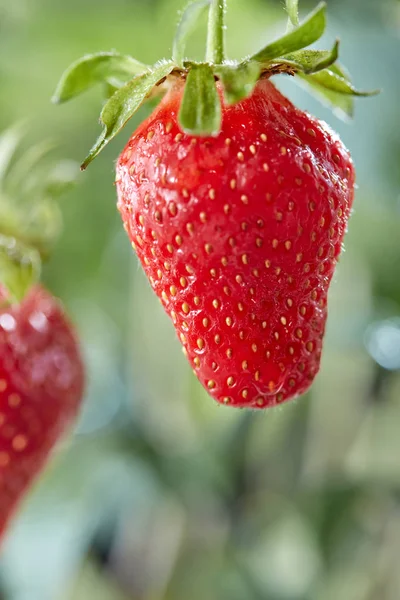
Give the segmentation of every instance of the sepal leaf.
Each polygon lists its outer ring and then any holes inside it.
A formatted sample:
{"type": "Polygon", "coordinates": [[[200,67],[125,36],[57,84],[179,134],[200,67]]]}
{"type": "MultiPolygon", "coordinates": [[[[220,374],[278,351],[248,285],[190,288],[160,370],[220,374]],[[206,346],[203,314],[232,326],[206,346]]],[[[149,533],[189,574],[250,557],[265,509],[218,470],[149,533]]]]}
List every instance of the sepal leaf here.
{"type": "Polygon", "coordinates": [[[262,63],[302,49],[316,42],[324,33],[326,25],[326,5],[323,1],[317,7],[307,18],[301,25],[274,42],[268,45],[260,51],[251,57],[251,59],[262,63]]]}
{"type": "Polygon", "coordinates": [[[210,5],[210,0],[196,0],[190,3],[184,10],[177,28],[176,34],[174,39],[172,57],[177,66],[183,66],[183,61],[185,53],[186,43],[189,37],[195,28],[201,15],[206,7],[210,5]]]}
{"type": "Polygon", "coordinates": [[[325,105],[332,109],[332,110],[337,116],[343,120],[347,120],[353,117],[354,111],[354,98],[351,96],[338,93],[328,89],[322,86],[315,80],[314,75],[305,75],[301,73],[297,73],[296,81],[300,84],[325,105]]]}
{"type": "Polygon", "coordinates": [[[289,23],[295,28],[299,26],[298,0],[286,0],[286,8],[288,15],[289,19],[289,23]]]}
{"type": "Polygon", "coordinates": [[[64,72],[53,96],[52,101],[57,104],[65,102],[81,94],[95,85],[99,83],[109,83],[114,87],[119,87],[134,76],[146,71],[149,67],[137,61],[132,57],[114,52],[101,52],[85,56],[75,62],[64,72]]]}
{"type": "Polygon", "coordinates": [[[183,130],[191,135],[206,136],[218,135],[221,127],[222,117],[221,101],[217,89],[213,70],[209,64],[204,63],[202,64],[193,64],[190,69],[187,79],[183,98],[179,114],[179,122],[183,130]]]}
{"type": "Polygon", "coordinates": [[[113,95],[104,106],[100,116],[100,121],[104,128],[102,133],[91,150],[89,154],[81,166],[82,170],[86,169],[90,163],[119,132],[138,109],[156,85],[170,74],[175,65],[173,61],[166,61],[156,65],[151,69],[132,79],[113,94],[113,95]]]}
{"type": "Polygon", "coordinates": [[[261,65],[253,61],[242,63],[238,65],[222,65],[215,68],[215,73],[220,79],[222,83],[224,92],[224,97],[227,104],[234,104],[250,96],[259,78],[261,70],[261,65]]]}
{"type": "Polygon", "coordinates": [[[363,97],[377,95],[380,90],[366,91],[361,91],[356,89],[348,79],[346,79],[330,69],[325,69],[312,75],[313,80],[322,87],[334,92],[352,96],[359,96],[363,97]]]}
{"type": "Polygon", "coordinates": [[[41,266],[40,255],[36,250],[23,245],[14,239],[0,235],[0,282],[8,292],[11,302],[20,302],[24,297],[32,285],[37,282],[40,276],[41,266]]]}
{"type": "Polygon", "coordinates": [[[322,70],[334,64],[338,58],[339,42],[337,39],[331,51],[317,50],[302,50],[285,56],[284,60],[292,64],[294,68],[298,69],[306,74],[314,73],[322,70]]]}

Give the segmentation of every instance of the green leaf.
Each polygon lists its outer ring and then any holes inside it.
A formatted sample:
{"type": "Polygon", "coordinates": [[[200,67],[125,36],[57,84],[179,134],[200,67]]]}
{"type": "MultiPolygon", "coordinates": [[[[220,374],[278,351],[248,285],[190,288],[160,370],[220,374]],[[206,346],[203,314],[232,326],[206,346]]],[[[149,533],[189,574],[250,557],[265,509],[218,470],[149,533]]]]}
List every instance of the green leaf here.
{"type": "Polygon", "coordinates": [[[40,256],[38,252],[19,243],[14,239],[0,235],[0,282],[9,291],[11,302],[18,302],[22,300],[32,285],[39,279],[41,268],[40,256]]]}
{"type": "Polygon", "coordinates": [[[103,132],[99,137],[89,154],[80,167],[83,171],[104,148],[119,132],[138,109],[156,85],[171,73],[176,63],[171,61],[156,64],[153,68],[137,76],[115,92],[105,105],[101,113],[100,121],[104,126],[103,132]]]}
{"type": "Polygon", "coordinates": [[[46,196],[54,199],[58,198],[73,188],[77,182],[79,174],[79,165],[73,161],[64,160],[58,163],[49,174],[44,186],[44,192],[46,196]]]}
{"type": "Polygon", "coordinates": [[[215,74],[218,75],[223,85],[224,91],[224,96],[227,104],[233,104],[242,100],[251,94],[258,80],[262,68],[258,62],[248,62],[237,65],[222,65],[215,68],[215,74]]]}
{"type": "Polygon", "coordinates": [[[333,65],[338,57],[339,41],[336,41],[334,46],[331,51],[315,50],[302,50],[285,56],[284,59],[290,62],[293,66],[298,68],[303,72],[307,74],[314,73],[333,65]]]}
{"type": "Polygon", "coordinates": [[[2,187],[4,178],[7,171],[9,167],[14,154],[22,137],[23,133],[22,127],[17,125],[17,126],[11,128],[2,133],[0,137],[0,187],[2,187]]]}
{"type": "Polygon", "coordinates": [[[172,56],[177,66],[183,66],[183,62],[187,40],[195,28],[201,15],[206,7],[210,5],[210,0],[197,0],[190,3],[184,10],[181,17],[174,40],[172,56]]]}
{"type": "Polygon", "coordinates": [[[299,26],[298,0],[286,0],[286,9],[289,17],[289,21],[292,25],[295,28],[299,26]]]}
{"type": "Polygon", "coordinates": [[[184,131],[192,135],[203,136],[209,136],[216,135],[220,132],[222,116],[221,103],[217,90],[213,71],[209,64],[193,64],[188,75],[185,87],[184,95],[179,115],[179,121],[181,126],[184,131]]]}
{"type": "Polygon", "coordinates": [[[305,48],[318,40],[324,33],[326,25],[326,4],[324,2],[319,4],[316,8],[300,26],[271,44],[270,44],[250,58],[262,63],[298,50],[305,48]]]}
{"type": "Polygon", "coordinates": [[[126,81],[150,68],[129,56],[113,52],[102,52],[91,55],[87,55],[73,63],[63,74],[52,99],[53,103],[63,103],[75,97],[89,89],[98,83],[110,83],[113,85],[118,82],[117,88],[124,84],[126,81]]]}

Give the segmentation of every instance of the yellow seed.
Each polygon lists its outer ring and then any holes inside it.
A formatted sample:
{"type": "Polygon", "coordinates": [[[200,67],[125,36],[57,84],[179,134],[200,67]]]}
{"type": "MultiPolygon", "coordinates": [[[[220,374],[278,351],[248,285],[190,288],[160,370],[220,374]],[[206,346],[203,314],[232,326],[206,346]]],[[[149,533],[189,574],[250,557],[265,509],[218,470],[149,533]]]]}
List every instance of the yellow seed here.
{"type": "Polygon", "coordinates": [[[309,128],[308,127],[307,131],[312,137],[316,137],[316,133],[313,129],[309,128]]]}
{"type": "Polygon", "coordinates": [[[242,256],[242,263],[246,265],[248,264],[248,258],[246,254],[245,254],[243,255],[242,256]]]}
{"type": "Polygon", "coordinates": [[[182,288],[185,288],[187,285],[187,281],[185,277],[181,277],[180,280],[180,284],[182,288]]]}
{"type": "Polygon", "coordinates": [[[264,133],[263,132],[260,136],[261,140],[264,142],[268,141],[266,140],[268,139],[266,134],[264,133]]]}
{"type": "Polygon", "coordinates": [[[251,347],[253,352],[256,353],[258,348],[257,347],[257,346],[254,342],[251,347]]]}
{"type": "Polygon", "coordinates": [[[208,328],[209,324],[209,319],[207,318],[203,318],[203,319],[202,323],[205,328],[208,328]]]}
{"type": "Polygon", "coordinates": [[[255,374],[255,380],[258,381],[260,380],[260,371],[256,371],[255,374]]]}
{"type": "Polygon", "coordinates": [[[293,300],[290,298],[288,298],[286,302],[288,306],[288,307],[292,307],[293,305],[293,300]]]}
{"type": "Polygon", "coordinates": [[[171,264],[168,262],[164,262],[164,267],[168,272],[171,268],[171,264]]]}
{"type": "Polygon", "coordinates": [[[249,149],[252,154],[255,155],[256,153],[256,147],[254,145],[250,145],[249,149]]]}
{"type": "Polygon", "coordinates": [[[228,358],[232,358],[233,352],[231,348],[228,348],[226,352],[226,354],[228,358]]]}
{"type": "Polygon", "coordinates": [[[243,152],[238,152],[237,155],[238,160],[242,162],[244,161],[244,156],[243,152]]]}
{"type": "Polygon", "coordinates": [[[244,389],[241,394],[244,399],[246,399],[248,396],[248,390],[246,389],[244,389]]]}
{"type": "Polygon", "coordinates": [[[303,258],[303,254],[302,253],[298,253],[296,256],[296,262],[301,262],[303,258]]]}
{"type": "Polygon", "coordinates": [[[227,384],[230,388],[231,387],[233,386],[235,381],[233,377],[231,376],[227,378],[227,384]]]}
{"type": "Polygon", "coordinates": [[[231,292],[230,288],[228,286],[224,286],[223,290],[225,294],[229,296],[231,292]]]}
{"type": "Polygon", "coordinates": [[[272,245],[275,250],[278,246],[278,241],[279,240],[275,239],[272,241],[272,245]]]}
{"type": "Polygon", "coordinates": [[[15,407],[19,406],[21,402],[21,397],[16,393],[11,393],[8,398],[8,402],[9,406],[14,408],[15,407]]]}
{"type": "Polygon", "coordinates": [[[181,236],[180,235],[176,235],[175,238],[175,240],[178,246],[182,245],[182,243],[183,241],[181,236]]]}
{"type": "Polygon", "coordinates": [[[209,389],[213,389],[217,386],[216,385],[215,381],[211,380],[209,380],[207,384],[207,386],[209,389]]]}
{"type": "Polygon", "coordinates": [[[228,215],[229,214],[231,209],[229,204],[225,204],[223,208],[224,212],[224,213],[228,215]]]}
{"type": "Polygon", "coordinates": [[[230,184],[231,189],[235,189],[236,187],[236,181],[235,179],[231,179],[230,184]]]}
{"type": "Polygon", "coordinates": [[[280,149],[280,151],[282,155],[286,155],[287,153],[287,148],[283,146],[280,149]]]}
{"type": "Polygon", "coordinates": [[[197,306],[199,306],[201,302],[201,301],[200,297],[196,296],[194,298],[194,304],[197,306]]]}
{"type": "Polygon", "coordinates": [[[242,282],[243,284],[243,279],[241,275],[236,275],[235,279],[237,283],[241,284],[242,282]]]}
{"type": "Polygon", "coordinates": [[[290,240],[287,240],[285,243],[285,247],[287,251],[288,249],[288,252],[291,248],[292,244],[290,240]]]}
{"type": "Polygon", "coordinates": [[[283,219],[283,213],[281,212],[277,212],[276,214],[276,218],[278,222],[281,222],[283,219]]]}
{"type": "Polygon", "coordinates": [[[214,308],[218,309],[219,307],[219,301],[216,299],[214,299],[212,303],[214,308]]]}
{"type": "Polygon", "coordinates": [[[302,338],[303,334],[302,330],[299,328],[297,329],[296,330],[296,336],[300,339],[302,338]]]}
{"type": "Polygon", "coordinates": [[[314,346],[313,342],[307,342],[306,347],[307,351],[312,352],[314,348],[314,346]]]}
{"type": "Polygon", "coordinates": [[[205,245],[205,250],[207,254],[208,254],[212,253],[213,249],[213,246],[211,244],[207,243],[205,245]]]}
{"type": "Polygon", "coordinates": [[[221,340],[221,338],[219,334],[217,334],[214,336],[214,340],[216,344],[219,344],[221,340]]]}
{"type": "Polygon", "coordinates": [[[200,367],[201,362],[200,361],[199,357],[195,357],[193,361],[196,367],[200,367]]]}
{"type": "Polygon", "coordinates": [[[167,249],[170,254],[172,254],[174,251],[174,249],[172,245],[171,244],[167,244],[167,249]]]}
{"type": "Polygon", "coordinates": [[[264,163],[263,166],[263,170],[266,172],[270,171],[269,170],[269,165],[266,163],[264,163]]]}
{"type": "Polygon", "coordinates": [[[242,195],[241,198],[242,203],[246,205],[248,204],[248,196],[244,195],[242,195]]]}
{"type": "Polygon", "coordinates": [[[188,314],[190,312],[190,308],[188,304],[188,302],[187,304],[186,302],[182,304],[182,309],[185,314],[188,314]]]}
{"type": "Polygon", "coordinates": [[[283,315],[280,319],[280,320],[282,324],[282,325],[286,326],[287,324],[287,320],[283,315]]]}
{"type": "Polygon", "coordinates": [[[270,268],[271,266],[271,261],[267,259],[265,262],[265,264],[266,268],[270,268]]]}
{"type": "Polygon", "coordinates": [[[226,257],[222,257],[221,260],[221,262],[223,266],[227,266],[228,262],[228,259],[226,257]]]}
{"type": "Polygon", "coordinates": [[[245,359],[242,363],[242,368],[243,370],[247,370],[248,368],[248,361],[246,360],[245,359]]]}
{"type": "Polygon", "coordinates": [[[186,265],[185,267],[186,271],[190,274],[193,274],[194,273],[194,269],[189,265],[186,265]]]}
{"type": "Polygon", "coordinates": [[[201,351],[204,347],[204,340],[202,338],[198,338],[197,341],[197,346],[201,351]]]}
{"type": "Polygon", "coordinates": [[[274,335],[275,339],[278,340],[279,340],[279,336],[280,338],[279,333],[280,332],[275,332],[274,335]]]}
{"type": "Polygon", "coordinates": [[[289,348],[289,353],[292,355],[294,355],[294,351],[295,352],[293,347],[291,345],[289,348]]]}
{"type": "Polygon", "coordinates": [[[216,269],[212,268],[211,270],[210,268],[210,275],[215,278],[216,276],[217,278],[217,273],[216,269]]]}
{"type": "Polygon", "coordinates": [[[262,248],[263,243],[263,239],[258,237],[257,239],[256,237],[256,246],[260,248],[261,246],[262,248]]]}
{"type": "Polygon", "coordinates": [[[231,317],[227,317],[226,319],[226,323],[228,327],[232,326],[232,319],[231,317]]]}
{"type": "Polygon", "coordinates": [[[200,212],[200,215],[199,215],[201,222],[205,223],[207,220],[207,216],[205,212],[200,212]]]}
{"type": "Polygon", "coordinates": [[[239,301],[238,306],[239,311],[243,312],[244,308],[243,304],[240,302],[239,301]]]}
{"type": "Polygon", "coordinates": [[[265,329],[267,328],[267,323],[268,322],[264,321],[262,323],[262,328],[265,329]]]}
{"type": "Polygon", "coordinates": [[[210,199],[214,200],[216,197],[216,193],[214,189],[212,187],[209,192],[209,195],[210,199]]]}
{"type": "Polygon", "coordinates": [[[186,228],[189,234],[192,235],[194,231],[194,227],[192,223],[188,223],[186,226],[186,228]]]}

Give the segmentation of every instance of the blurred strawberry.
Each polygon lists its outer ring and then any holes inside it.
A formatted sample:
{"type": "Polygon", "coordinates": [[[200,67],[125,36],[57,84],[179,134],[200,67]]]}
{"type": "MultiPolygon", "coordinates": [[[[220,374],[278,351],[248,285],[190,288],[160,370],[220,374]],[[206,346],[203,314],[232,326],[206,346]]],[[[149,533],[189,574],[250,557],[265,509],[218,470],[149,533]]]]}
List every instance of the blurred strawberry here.
{"type": "Polygon", "coordinates": [[[14,161],[14,154],[21,137],[21,128],[7,130],[0,138],[0,457],[0,540],[10,519],[23,496],[48,459],[55,444],[71,425],[77,413],[83,395],[84,370],[75,332],[59,302],[38,284],[42,261],[47,258],[60,231],[60,213],[55,199],[73,183],[77,171],[71,163],[58,163],[55,168],[44,158],[50,146],[43,144],[32,147],[14,161]]]}
{"type": "Polygon", "coordinates": [[[84,371],[76,335],[59,302],[41,287],[35,285],[20,304],[4,306],[0,309],[0,537],[22,496],[46,463],[55,444],[71,425],[78,411],[83,393],[84,371]]]}

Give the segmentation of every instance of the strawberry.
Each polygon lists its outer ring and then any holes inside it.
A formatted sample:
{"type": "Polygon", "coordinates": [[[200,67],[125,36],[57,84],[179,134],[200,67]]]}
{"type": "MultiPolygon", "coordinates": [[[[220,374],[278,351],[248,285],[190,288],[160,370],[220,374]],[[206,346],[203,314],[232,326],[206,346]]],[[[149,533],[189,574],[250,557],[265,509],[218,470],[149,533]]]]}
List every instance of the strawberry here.
{"type": "Polygon", "coordinates": [[[48,256],[59,229],[59,211],[54,199],[71,185],[74,176],[70,163],[59,163],[52,169],[43,165],[43,144],[30,148],[13,163],[13,157],[21,136],[19,127],[4,132],[0,138],[0,351],[0,542],[10,520],[28,488],[45,465],[55,444],[75,418],[83,395],[84,370],[76,335],[60,303],[38,283],[42,261],[48,256]]]}
{"type": "Polygon", "coordinates": [[[329,51],[303,50],[321,36],[325,27],[325,4],[321,5],[300,25],[296,0],[287,0],[290,31],[251,57],[236,63],[224,61],[224,0],[198,0],[188,6],[179,25],[171,61],[162,61],[149,68],[130,57],[108,52],[86,56],[68,69],[61,80],[53,100],[63,103],[101,80],[112,94],[100,114],[104,130],[82,166],[84,170],[148,97],[166,93],[160,104],[132,136],[117,163],[118,206],[127,233],[154,290],[172,320],[184,350],[200,382],[216,401],[236,407],[266,408],[291,399],[307,391],[318,372],[327,315],[327,297],[353,203],[355,174],[349,153],[327,125],[294,107],[274,86],[269,78],[282,72],[297,77],[341,112],[351,114],[353,95],[368,95],[354,88],[346,71],[337,63],[338,43],[329,51]],[[209,6],[209,26],[206,62],[198,63],[184,59],[185,42],[203,6],[209,6]]]}
{"type": "Polygon", "coordinates": [[[75,333],[59,302],[40,286],[34,286],[20,304],[3,306],[0,311],[0,539],[23,494],[46,463],[56,442],[73,421],[77,413],[83,393],[83,366],[75,333]]]}
{"type": "Polygon", "coordinates": [[[129,236],[153,288],[171,317],[187,355],[200,381],[216,400],[236,406],[267,407],[299,395],[308,389],[318,370],[327,313],[327,295],[351,209],[354,191],[354,170],[349,154],[337,137],[322,123],[297,109],[267,80],[261,80],[250,97],[233,106],[224,106],[222,127],[218,136],[198,139],[182,132],[177,119],[183,92],[183,83],[172,88],[161,104],[133,135],[119,158],[117,169],[118,206],[129,236]]]}

